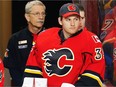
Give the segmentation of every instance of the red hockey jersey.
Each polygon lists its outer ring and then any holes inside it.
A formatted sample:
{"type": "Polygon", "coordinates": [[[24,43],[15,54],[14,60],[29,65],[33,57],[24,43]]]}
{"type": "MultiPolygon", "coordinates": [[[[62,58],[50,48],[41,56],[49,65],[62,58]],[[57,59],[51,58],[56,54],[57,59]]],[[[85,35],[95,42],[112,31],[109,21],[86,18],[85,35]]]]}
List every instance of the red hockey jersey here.
{"type": "Polygon", "coordinates": [[[0,57],[0,87],[4,87],[4,68],[3,63],[0,57]]]}
{"type": "MultiPolygon", "coordinates": [[[[101,40],[106,40],[107,36],[109,36],[109,35],[112,31],[116,29],[116,6],[110,10],[105,16],[102,27],[101,31],[101,35],[100,36],[101,40]]],[[[113,36],[113,35],[112,34],[112,36],[113,36]]]]}
{"type": "Polygon", "coordinates": [[[43,78],[47,78],[48,82],[48,87],[60,87],[62,83],[70,83],[75,85],[81,82],[82,82],[83,86],[92,86],[96,84],[97,85],[102,86],[102,82],[104,78],[104,72],[105,66],[104,57],[102,49],[102,45],[98,37],[94,34],[85,29],[84,29],[78,33],[71,37],[66,40],[63,40],[62,36],[63,35],[59,33],[63,30],[58,28],[54,28],[52,29],[48,29],[40,34],[37,39],[37,41],[35,45],[32,49],[27,62],[25,70],[25,77],[37,77],[42,76],[43,78]]]}
{"type": "Polygon", "coordinates": [[[107,71],[106,74],[106,79],[108,79],[112,82],[110,83],[115,83],[116,79],[116,6],[110,10],[105,16],[105,18],[103,24],[101,36],[102,41],[103,39],[104,51],[106,55],[109,55],[110,55],[110,60],[114,59],[113,60],[112,62],[111,62],[107,56],[105,57],[106,61],[106,64],[108,63],[112,63],[113,64],[109,66],[109,65],[106,65],[106,70],[107,71]],[[109,48],[111,47],[109,46],[113,46],[113,48],[110,48],[113,50],[108,49],[109,48]],[[109,73],[110,71],[110,75],[109,73]],[[108,44],[110,45],[107,45],[108,44]],[[106,51],[108,52],[105,52],[106,51]],[[113,51],[113,54],[112,52],[113,51]]]}

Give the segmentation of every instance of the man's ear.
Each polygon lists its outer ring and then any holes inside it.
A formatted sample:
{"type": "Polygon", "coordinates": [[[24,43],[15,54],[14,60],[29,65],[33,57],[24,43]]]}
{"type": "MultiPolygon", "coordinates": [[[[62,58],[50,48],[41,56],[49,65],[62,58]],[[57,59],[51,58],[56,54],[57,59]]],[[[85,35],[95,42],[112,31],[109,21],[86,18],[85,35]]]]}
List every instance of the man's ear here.
{"type": "Polygon", "coordinates": [[[60,20],[62,20],[60,16],[58,19],[59,24],[62,25],[62,21],[60,20]]]}
{"type": "Polygon", "coordinates": [[[25,12],[25,17],[28,23],[30,21],[29,14],[26,14],[25,12]]]}

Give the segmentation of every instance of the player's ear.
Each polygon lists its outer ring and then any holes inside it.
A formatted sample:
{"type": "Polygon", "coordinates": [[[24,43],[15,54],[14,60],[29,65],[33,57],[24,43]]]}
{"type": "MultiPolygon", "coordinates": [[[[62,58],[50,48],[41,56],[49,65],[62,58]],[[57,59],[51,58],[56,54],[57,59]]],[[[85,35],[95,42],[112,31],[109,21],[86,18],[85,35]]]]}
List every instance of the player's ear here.
{"type": "Polygon", "coordinates": [[[62,20],[60,16],[58,19],[59,24],[62,25],[62,20]]]}
{"type": "Polygon", "coordinates": [[[25,12],[25,17],[28,22],[30,21],[29,14],[26,14],[25,12]]]}

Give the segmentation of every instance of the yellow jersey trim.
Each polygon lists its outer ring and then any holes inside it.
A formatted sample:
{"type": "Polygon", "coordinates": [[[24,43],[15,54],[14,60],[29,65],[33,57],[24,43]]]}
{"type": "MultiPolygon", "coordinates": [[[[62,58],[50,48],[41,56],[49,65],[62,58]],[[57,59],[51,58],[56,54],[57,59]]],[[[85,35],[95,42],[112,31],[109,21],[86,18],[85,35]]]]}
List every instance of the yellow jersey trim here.
{"type": "Polygon", "coordinates": [[[83,76],[87,76],[94,79],[98,81],[99,85],[102,87],[102,82],[98,76],[88,73],[84,73],[84,74],[81,75],[83,76]]]}
{"type": "Polygon", "coordinates": [[[24,72],[33,74],[37,74],[42,75],[42,72],[39,70],[27,69],[26,68],[24,72]]]}

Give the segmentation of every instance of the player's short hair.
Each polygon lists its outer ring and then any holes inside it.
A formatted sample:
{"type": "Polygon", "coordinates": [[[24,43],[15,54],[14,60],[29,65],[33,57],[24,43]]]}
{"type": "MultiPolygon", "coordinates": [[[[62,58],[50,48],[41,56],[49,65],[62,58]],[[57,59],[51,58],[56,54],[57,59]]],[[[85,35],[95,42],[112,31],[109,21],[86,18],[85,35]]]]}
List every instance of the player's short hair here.
{"type": "Polygon", "coordinates": [[[46,6],[39,0],[31,0],[33,1],[29,1],[25,6],[25,13],[30,13],[31,12],[31,8],[35,5],[40,5],[44,7],[46,11],[46,6]]]}
{"type": "Polygon", "coordinates": [[[84,11],[85,13],[85,11],[84,7],[80,4],[77,4],[78,8],[79,6],[80,11],[84,11]]]}
{"type": "Polygon", "coordinates": [[[85,16],[86,16],[86,13],[84,8],[83,5],[82,5],[78,3],[76,3],[76,4],[81,12],[82,11],[83,11],[85,16]]]}

